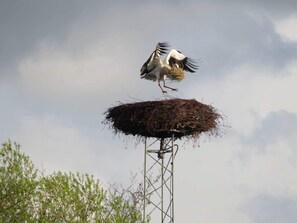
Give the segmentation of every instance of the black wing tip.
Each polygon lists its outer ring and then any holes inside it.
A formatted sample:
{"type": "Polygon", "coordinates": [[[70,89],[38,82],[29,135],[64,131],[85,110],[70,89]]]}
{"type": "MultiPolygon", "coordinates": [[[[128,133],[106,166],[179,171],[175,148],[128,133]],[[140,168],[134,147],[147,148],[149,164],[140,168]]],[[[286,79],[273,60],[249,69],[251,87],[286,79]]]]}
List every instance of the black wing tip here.
{"type": "Polygon", "coordinates": [[[157,45],[161,47],[169,47],[170,46],[168,42],[158,42],[158,44],[157,45]]]}
{"type": "Polygon", "coordinates": [[[158,49],[160,54],[162,55],[163,54],[169,53],[168,52],[170,46],[168,42],[159,42],[157,45],[156,49],[158,49]]]}
{"type": "Polygon", "coordinates": [[[192,73],[196,72],[197,69],[198,71],[199,66],[195,64],[197,64],[197,62],[193,59],[188,57],[187,56],[184,60],[185,67],[183,68],[187,71],[192,73]]]}

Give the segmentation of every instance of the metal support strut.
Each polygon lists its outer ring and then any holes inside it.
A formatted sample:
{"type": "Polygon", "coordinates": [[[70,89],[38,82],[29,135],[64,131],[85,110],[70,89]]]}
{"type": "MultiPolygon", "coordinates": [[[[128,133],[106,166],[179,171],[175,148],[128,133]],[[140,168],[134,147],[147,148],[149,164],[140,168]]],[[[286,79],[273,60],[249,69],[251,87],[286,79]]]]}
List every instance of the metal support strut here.
{"type": "Polygon", "coordinates": [[[143,222],[145,222],[148,217],[151,219],[158,219],[158,214],[161,218],[161,223],[174,223],[174,161],[176,154],[178,150],[178,145],[174,143],[175,139],[173,134],[171,138],[163,139],[156,139],[150,143],[147,137],[145,140],[144,167],[144,189],[143,194],[144,198],[143,215],[143,222]]]}

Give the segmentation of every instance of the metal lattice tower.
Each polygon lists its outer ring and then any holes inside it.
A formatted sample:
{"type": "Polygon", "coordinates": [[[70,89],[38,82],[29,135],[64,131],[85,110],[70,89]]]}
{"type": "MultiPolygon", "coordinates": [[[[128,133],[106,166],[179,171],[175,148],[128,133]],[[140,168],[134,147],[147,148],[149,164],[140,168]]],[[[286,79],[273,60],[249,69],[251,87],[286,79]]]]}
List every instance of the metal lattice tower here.
{"type": "Polygon", "coordinates": [[[176,139],[173,134],[171,138],[161,139],[156,139],[152,142],[149,142],[149,138],[145,138],[144,168],[144,190],[143,194],[144,198],[143,219],[143,222],[146,222],[146,216],[156,217],[159,213],[161,219],[160,223],[174,223],[174,162],[178,149],[178,145],[174,143],[176,139]]]}
{"type": "Polygon", "coordinates": [[[161,216],[161,223],[174,223],[174,162],[179,147],[175,144],[175,140],[186,136],[191,139],[195,140],[199,138],[201,133],[207,132],[211,135],[217,136],[220,132],[220,121],[223,117],[212,106],[206,105],[194,99],[183,99],[175,98],[156,101],[148,101],[123,104],[109,108],[106,112],[106,118],[105,123],[109,123],[111,127],[116,133],[120,132],[126,135],[131,135],[145,138],[144,172],[143,209],[143,222],[146,222],[148,216],[155,221],[156,217],[161,216]]]}

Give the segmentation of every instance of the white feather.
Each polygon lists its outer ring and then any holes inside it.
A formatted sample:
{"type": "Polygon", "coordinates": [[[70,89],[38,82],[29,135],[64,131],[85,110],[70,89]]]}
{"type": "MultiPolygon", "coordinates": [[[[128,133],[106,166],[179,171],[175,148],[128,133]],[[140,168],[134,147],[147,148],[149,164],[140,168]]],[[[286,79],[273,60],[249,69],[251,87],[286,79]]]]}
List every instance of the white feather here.
{"type": "Polygon", "coordinates": [[[181,61],[187,57],[175,49],[172,49],[167,56],[165,60],[166,63],[169,64],[169,59],[172,57],[180,61],[181,61]]]}

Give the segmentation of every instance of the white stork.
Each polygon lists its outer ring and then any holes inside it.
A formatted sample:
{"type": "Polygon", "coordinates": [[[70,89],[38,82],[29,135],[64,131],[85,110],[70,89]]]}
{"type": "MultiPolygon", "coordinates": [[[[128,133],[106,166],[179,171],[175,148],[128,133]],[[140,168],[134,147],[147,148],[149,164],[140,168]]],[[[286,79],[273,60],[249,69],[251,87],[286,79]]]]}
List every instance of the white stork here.
{"type": "Polygon", "coordinates": [[[168,43],[158,43],[156,48],[148,59],[143,65],[140,71],[140,76],[145,79],[155,81],[157,81],[159,86],[161,89],[163,94],[167,93],[162,87],[160,83],[162,80],[163,84],[163,87],[170,89],[173,91],[177,91],[177,89],[166,86],[165,79],[167,78],[171,80],[175,80],[179,81],[184,78],[184,71],[187,71],[193,73],[199,68],[195,63],[195,61],[189,58],[184,55],[179,51],[172,48],[169,53],[168,50],[169,46],[168,43]],[[167,53],[169,54],[165,58],[162,62],[160,56],[167,53]]]}

